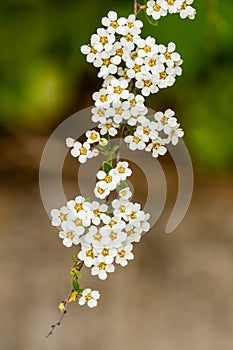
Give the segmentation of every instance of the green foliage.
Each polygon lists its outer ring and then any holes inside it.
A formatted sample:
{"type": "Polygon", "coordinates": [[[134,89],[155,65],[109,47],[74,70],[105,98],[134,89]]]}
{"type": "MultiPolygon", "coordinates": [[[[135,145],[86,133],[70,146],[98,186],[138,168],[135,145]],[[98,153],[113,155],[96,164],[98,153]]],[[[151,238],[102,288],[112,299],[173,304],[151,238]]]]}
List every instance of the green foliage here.
{"type": "Polygon", "coordinates": [[[74,291],[79,291],[79,283],[75,280],[73,278],[72,283],[72,287],[74,291]]]}

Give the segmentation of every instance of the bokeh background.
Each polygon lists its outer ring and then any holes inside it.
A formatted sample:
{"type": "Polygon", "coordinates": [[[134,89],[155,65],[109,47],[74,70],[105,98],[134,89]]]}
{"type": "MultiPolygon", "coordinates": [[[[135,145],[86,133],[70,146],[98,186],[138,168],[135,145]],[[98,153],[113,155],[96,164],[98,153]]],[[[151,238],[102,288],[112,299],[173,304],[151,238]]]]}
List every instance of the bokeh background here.
{"type": "MultiPolygon", "coordinates": [[[[100,19],[112,8],[124,16],[133,11],[133,0],[86,1],[72,0],[63,1],[1,0],[0,9],[0,145],[1,149],[0,222],[1,228],[0,261],[1,291],[0,348],[5,350],[78,349],[139,349],[143,347],[149,350],[230,350],[233,346],[233,280],[232,273],[233,261],[232,174],[233,158],[232,123],[233,30],[232,21],[233,3],[229,0],[209,0],[195,1],[198,14],[195,21],[182,20],[177,16],[168,16],[156,27],[147,24],[145,16],[140,16],[146,24],[142,34],[155,36],[160,44],[174,41],[184,60],[184,74],[173,87],[162,91],[148,100],[148,105],[155,110],[174,108],[185,131],[185,138],[194,164],[195,180],[194,196],[189,210],[183,222],[170,237],[164,234],[166,223],[174,203],[177,187],[176,172],[168,156],[162,160],[169,186],[167,205],[161,218],[153,229],[135,249],[136,259],[123,272],[120,268],[105,282],[100,282],[95,278],[91,278],[87,270],[82,284],[101,289],[102,295],[99,307],[95,310],[74,307],[51,339],[44,340],[50,324],[58,317],[57,305],[69,288],[69,272],[71,251],[62,246],[44,211],[39,195],[38,172],[41,154],[49,136],[59,123],[75,112],[92,104],[91,95],[100,85],[94,68],[86,62],[80,51],[81,44],[88,43],[89,37],[100,24],[100,19]]],[[[64,182],[68,197],[75,196],[77,188],[75,176],[78,166],[71,160],[67,160],[64,173],[64,182]]],[[[138,192],[138,200],[143,199],[146,191],[136,178],[135,186],[138,192]]]]}

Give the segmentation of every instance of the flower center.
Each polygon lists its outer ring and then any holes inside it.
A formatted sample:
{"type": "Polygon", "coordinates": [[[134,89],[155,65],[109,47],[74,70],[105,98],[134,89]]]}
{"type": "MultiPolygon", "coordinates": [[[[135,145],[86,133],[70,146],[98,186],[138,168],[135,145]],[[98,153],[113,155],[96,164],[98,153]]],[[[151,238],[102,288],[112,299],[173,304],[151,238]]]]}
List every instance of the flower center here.
{"type": "Polygon", "coordinates": [[[125,173],[125,168],[121,166],[121,167],[118,168],[118,172],[121,174],[125,173]]]}
{"type": "Polygon", "coordinates": [[[133,140],[135,143],[139,143],[140,142],[140,138],[138,136],[134,136],[133,139],[133,140]]]}
{"type": "Polygon", "coordinates": [[[161,146],[161,144],[159,143],[154,143],[152,149],[155,150],[153,149],[158,150],[161,146]]]}
{"type": "Polygon", "coordinates": [[[74,221],[74,222],[76,226],[82,226],[82,220],[78,218],[74,221]]]}
{"type": "Polygon", "coordinates": [[[148,45],[147,44],[144,48],[144,50],[146,53],[150,53],[151,51],[151,47],[148,45]]]}
{"type": "Polygon", "coordinates": [[[132,60],[135,60],[138,56],[137,52],[136,52],[132,54],[131,57],[132,60]]]}
{"type": "Polygon", "coordinates": [[[153,11],[159,12],[161,8],[158,4],[155,4],[153,8],[155,10],[153,11]]]}
{"type": "Polygon", "coordinates": [[[111,27],[115,29],[119,26],[117,22],[118,21],[112,21],[110,24],[111,27]]]}
{"type": "Polygon", "coordinates": [[[171,52],[170,54],[167,50],[164,54],[164,55],[167,60],[171,59],[171,52]]]}
{"type": "Polygon", "coordinates": [[[67,238],[72,239],[75,237],[74,233],[72,232],[68,232],[67,234],[67,238]]]}
{"type": "Polygon", "coordinates": [[[182,10],[185,10],[187,6],[187,5],[186,1],[184,1],[181,7],[182,10]]]}
{"type": "Polygon", "coordinates": [[[59,217],[60,217],[61,221],[66,221],[67,219],[67,214],[65,214],[61,213],[59,217]]]}
{"type": "Polygon", "coordinates": [[[133,35],[129,34],[128,33],[125,37],[126,41],[131,42],[133,41],[133,35]]]}
{"type": "Polygon", "coordinates": [[[133,28],[134,27],[134,23],[133,22],[129,22],[128,25],[129,28],[133,28]]]}
{"type": "Polygon", "coordinates": [[[105,257],[109,255],[109,249],[105,248],[102,250],[102,255],[105,257]]]}
{"type": "Polygon", "coordinates": [[[113,220],[112,219],[110,223],[109,224],[109,226],[112,228],[115,224],[116,226],[117,222],[113,220]]]}
{"type": "Polygon", "coordinates": [[[99,187],[98,189],[98,193],[102,195],[105,191],[105,190],[99,187]]]}
{"type": "Polygon", "coordinates": [[[114,88],[114,93],[119,94],[121,94],[123,90],[120,86],[114,88]]]}
{"type": "Polygon", "coordinates": [[[125,213],[125,206],[121,206],[119,209],[119,210],[121,213],[125,213]]]}
{"type": "Polygon", "coordinates": [[[100,116],[104,116],[105,114],[104,110],[102,109],[103,110],[98,110],[98,115],[100,116]]]}
{"type": "Polygon", "coordinates": [[[82,210],[83,210],[83,208],[82,204],[79,204],[77,203],[74,208],[77,212],[78,212],[82,210]]]}
{"type": "Polygon", "coordinates": [[[116,114],[117,114],[121,115],[123,111],[124,110],[120,107],[115,109],[116,114]]]}
{"type": "Polygon", "coordinates": [[[94,254],[93,250],[89,250],[87,251],[86,252],[86,256],[89,257],[94,258],[94,254]]]}
{"type": "Polygon", "coordinates": [[[175,0],[167,0],[168,5],[170,6],[174,5],[175,0]]]}
{"type": "Polygon", "coordinates": [[[148,63],[150,67],[151,66],[152,67],[156,65],[156,60],[154,59],[150,59],[148,63]]]}
{"type": "Polygon", "coordinates": [[[135,218],[136,220],[137,215],[136,217],[136,212],[132,212],[130,215],[130,218],[134,220],[135,218]]]}
{"type": "Polygon", "coordinates": [[[97,49],[96,51],[95,49],[92,45],[91,49],[91,53],[96,54],[97,53],[97,49]]]}
{"type": "Polygon", "coordinates": [[[141,66],[139,65],[135,65],[134,68],[134,70],[136,73],[141,72],[141,66]]]}
{"type": "Polygon", "coordinates": [[[94,240],[99,241],[101,241],[102,237],[102,236],[99,232],[97,233],[93,236],[94,240]]]}
{"type": "Polygon", "coordinates": [[[131,101],[130,99],[130,106],[133,107],[136,105],[136,99],[132,99],[131,101]]]}
{"type": "Polygon", "coordinates": [[[116,240],[117,236],[117,234],[113,232],[109,235],[109,236],[112,241],[116,240]]]}
{"type": "Polygon", "coordinates": [[[116,55],[117,55],[121,57],[122,57],[124,52],[122,48],[120,48],[116,50],[116,55]]]}
{"type": "Polygon", "coordinates": [[[108,100],[107,95],[101,95],[100,97],[100,101],[103,102],[107,102],[107,98],[108,100]]]}
{"type": "Polygon", "coordinates": [[[153,83],[149,80],[145,80],[144,83],[144,84],[146,87],[150,87],[152,84],[153,83]]]}
{"type": "Polygon", "coordinates": [[[92,297],[91,293],[88,293],[85,297],[86,302],[87,302],[92,299],[92,297]]]}
{"type": "Polygon", "coordinates": [[[80,151],[81,156],[82,155],[86,155],[87,153],[87,149],[83,147],[82,147],[80,151]]]}
{"type": "Polygon", "coordinates": [[[103,59],[103,65],[108,66],[111,64],[111,60],[109,59],[103,59]]]}
{"type": "Polygon", "coordinates": [[[97,218],[100,214],[100,210],[97,209],[93,211],[94,214],[97,218]]]}
{"type": "Polygon", "coordinates": [[[112,123],[108,123],[104,125],[106,126],[105,127],[108,129],[110,129],[112,127],[112,123]]]}
{"type": "Polygon", "coordinates": [[[168,75],[165,71],[163,72],[161,72],[160,75],[160,79],[165,80],[168,75]]]}
{"type": "Polygon", "coordinates": [[[102,264],[101,262],[98,266],[99,270],[105,270],[106,266],[106,264],[102,262],[102,264]]]}
{"type": "Polygon", "coordinates": [[[161,120],[161,124],[164,125],[166,125],[168,121],[168,118],[165,116],[163,116],[161,120]]]}
{"type": "Polygon", "coordinates": [[[107,183],[111,183],[112,181],[112,177],[109,175],[105,177],[104,181],[107,183]]]}
{"type": "Polygon", "coordinates": [[[91,132],[90,139],[94,141],[98,139],[98,135],[94,133],[92,133],[91,132]]]}
{"type": "Polygon", "coordinates": [[[100,36],[100,42],[104,45],[108,43],[108,38],[106,36],[102,36],[101,38],[100,36]]]}
{"type": "Polygon", "coordinates": [[[150,133],[150,128],[148,127],[144,127],[143,130],[143,132],[145,135],[149,135],[150,133]]]}
{"type": "Polygon", "coordinates": [[[134,234],[134,230],[132,229],[128,231],[127,230],[127,235],[130,236],[134,234]]]}
{"type": "Polygon", "coordinates": [[[119,256],[122,258],[124,258],[126,254],[125,250],[121,250],[119,253],[119,256]]]}

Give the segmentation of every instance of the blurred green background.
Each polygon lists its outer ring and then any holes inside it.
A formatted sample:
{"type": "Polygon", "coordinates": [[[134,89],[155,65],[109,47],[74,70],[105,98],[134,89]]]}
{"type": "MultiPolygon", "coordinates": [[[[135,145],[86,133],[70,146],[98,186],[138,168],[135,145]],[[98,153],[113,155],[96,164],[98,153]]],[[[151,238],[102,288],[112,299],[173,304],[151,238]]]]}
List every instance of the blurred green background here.
{"type": "MultiPolygon", "coordinates": [[[[85,57],[80,52],[80,46],[88,42],[90,36],[100,24],[101,17],[113,8],[121,15],[126,15],[133,10],[132,1],[118,0],[100,1],[90,0],[87,7],[86,1],[70,0],[65,1],[57,0],[44,1],[18,0],[1,0],[0,11],[0,40],[1,44],[0,67],[0,124],[3,135],[6,130],[11,133],[28,132],[33,134],[46,135],[62,120],[74,112],[92,104],[91,95],[101,84],[97,81],[95,69],[85,61],[85,57]]],[[[233,2],[229,0],[202,0],[195,3],[198,13],[195,21],[181,20],[178,15],[171,15],[161,20],[157,28],[148,24],[143,13],[139,16],[146,24],[142,34],[155,36],[158,42],[166,44],[170,41],[174,41],[184,60],[184,74],[173,87],[162,91],[149,99],[148,103],[151,108],[157,109],[169,107],[175,109],[186,133],[185,140],[190,149],[194,162],[203,169],[228,170],[233,166],[232,148],[232,118],[231,104],[233,97],[232,79],[233,73],[233,28],[232,24],[233,2]]]]}

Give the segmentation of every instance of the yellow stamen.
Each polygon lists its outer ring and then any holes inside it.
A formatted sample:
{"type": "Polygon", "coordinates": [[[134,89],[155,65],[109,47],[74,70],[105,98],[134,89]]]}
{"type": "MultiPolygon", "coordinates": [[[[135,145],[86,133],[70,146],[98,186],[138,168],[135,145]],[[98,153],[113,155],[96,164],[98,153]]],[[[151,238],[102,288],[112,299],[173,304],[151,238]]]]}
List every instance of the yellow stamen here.
{"type": "Polygon", "coordinates": [[[161,79],[165,80],[168,75],[165,71],[163,72],[161,72],[160,75],[160,79],[161,79]]]}
{"type": "Polygon", "coordinates": [[[155,4],[154,7],[153,7],[156,12],[159,12],[161,8],[158,4],[155,4]]]}
{"type": "Polygon", "coordinates": [[[141,72],[141,66],[139,65],[135,65],[134,68],[134,70],[136,73],[141,72]]]}
{"type": "Polygon", "coordinates": [[[150,53],[151,51],[151,47],[148,45],[147,44],[144,48],[144,50],[146,53],[150,53]]]}
{"type": "Polygon", "coordinates": [[[102,237],[102,236],[99,232],[97,233],[93,236],[94,240],[101,241],[102,237]]]}
{"type": "Polygon", "coordinates": [[[145,80],[144,83],[144,84],[146,87],[150,87],[152,84],[153,83],[149,80],[145,80]]]}
{"type": "Polygon", "coordinates": [[[98,266],[100,271],[101,270],[105,270],[106,266],[106,264],[102,262],[102,264],[101,262],[98,266]]]}
{"type": "Polygon", "coordinates": [[[80,204],[77,203],[74,208],[77,212],[83,210],[83,206],[84,205],[80,204]]]}
{"type": "Polygon", "coordinates": [[[133,139],[133,140],[135,143],[139,143],[140,142],[140,138],[138,136],[134,136],[133,139]]]}
{"type": "Polygon", "coordinates": [[[125,250],[121,250],[119,253],[119,256],[122,258],[124,258],[126,254],[125,250]]]}
{"type": "Polygon", "coordinates": [[[102,250],[102,255],[105,257],[109,255],[109,249],[105,248],[102,250]]]}
{"type": "Polygon", "coordinates": [[[125,37],[126,41],[131,42],[133,41],[133,35],[129,34],[128,33],[125,37]]]}
{"type": "Polygon", "coordinates": [[[125,168],[121,166],[121,167],[118,168],[118,172],[121,174],[125,173],[125,168]]]}
{"type": "Polygon", "coordinates": [[[119,94],[121,94],[123,90],[122,88],[118,86],[119,87],[115,87],[114,89],[114,93],[119,94]]]}
{"type": "Polygon", "coordinates": [[[117,234],[113,232],[109,235],[109,236],[112,241],[113,241],[117,238],[117,234]]]}
{"type": "Polygon", "coordinates": [[[105,177],[104,181],[107,183],[111,183],[112,181],[112,177],[109,175],[105,177]]]}
{"type": "Polygon", "coordinates": [[[100,101],[103,102],[107,102],[108,97],[106,96],[108,95],[101,95],[100,97],[100,101]]]}
{"type": "Polygon", "coordinates": [[[104,45],[108,43],[108,38],[105,36],[101,37],[100,38],[100,42],[104,45]]]}
{"type": "Polygon", "coordinates": [[[73,232],[68,232],[67,234],[67,238],[73,239],[75,236],[73,232]]]}

